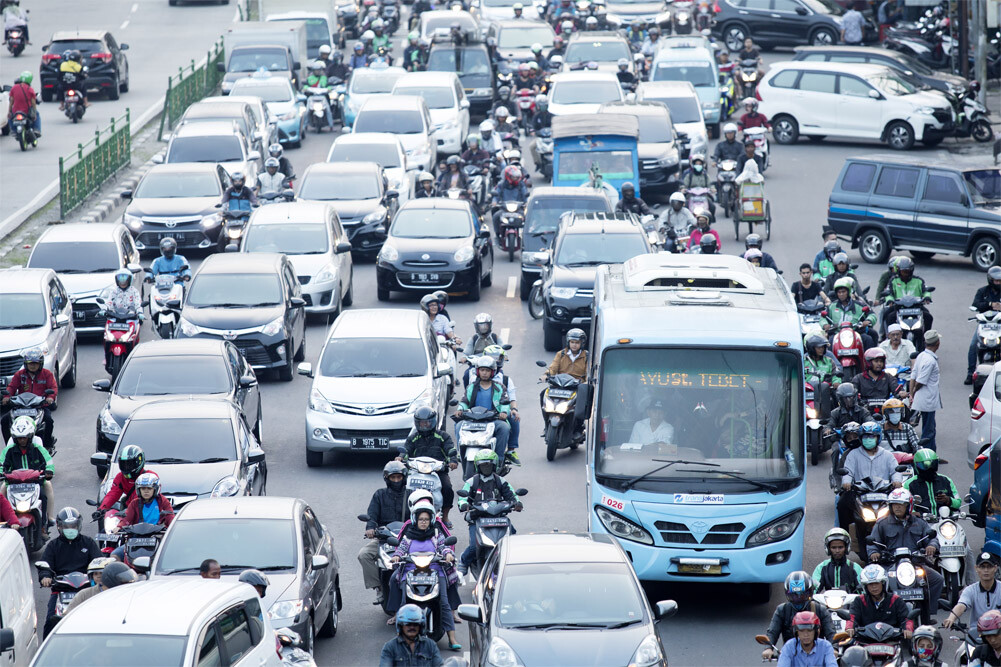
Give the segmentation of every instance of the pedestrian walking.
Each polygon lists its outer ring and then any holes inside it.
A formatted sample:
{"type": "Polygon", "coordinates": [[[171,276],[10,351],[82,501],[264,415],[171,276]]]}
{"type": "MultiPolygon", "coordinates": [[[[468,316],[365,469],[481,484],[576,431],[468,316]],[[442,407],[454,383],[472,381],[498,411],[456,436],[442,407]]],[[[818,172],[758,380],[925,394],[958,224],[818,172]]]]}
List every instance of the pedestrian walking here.
{"type": "Polygon", "coordinates": [[[939,361],[937,353],[941,343],[941,335],[932,328],[924,333],[925,350],[916,357],[912,371],[909,392],[912,397],[912,409],[921,413],[922,439],[927,439],[926,447],[937,451],[936,438],[936,411],[942,407],[939,382],[940,374],[939,361]]]}

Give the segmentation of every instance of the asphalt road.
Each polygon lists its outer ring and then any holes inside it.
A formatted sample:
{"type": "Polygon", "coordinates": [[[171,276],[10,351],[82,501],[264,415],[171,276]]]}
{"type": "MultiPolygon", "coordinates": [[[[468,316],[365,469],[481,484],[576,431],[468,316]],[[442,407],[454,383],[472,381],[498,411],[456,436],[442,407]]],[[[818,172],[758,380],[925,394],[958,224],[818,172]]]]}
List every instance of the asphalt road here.
{"type": "Polygon", "coordinates": [[[33,88],[40,90],[39,70],[42,50],[54,32],[68,30],[102,30],[110,32],[117,42],[129,44],[130,89],[115,102],[97,94],[89,95],[90,107],[81,121],[75,125],[60,112],[56,102],[40,104],[43,136],[36,148],[21,153],[13,137],[5,137],[0,143],[0,221],[25,205],[45,186],[58,177],[58,159],[73,152],[77,146],[93,139],[95,130],[108,127],[111,118],[120,118],[129,107],[133,122],[165,95],[168,76],[177,74],[179,68],[201,60],[229,23],[236,18],[236,4],[200,3],[169,7],[166,0],[105,0],[96,5],[70,0],[47,0],[43,2],[24,2],[21,6],[29,10],[29,29],[32,42],[19,57],[13,58],[4,47],[0,56],[0,81],[9,86],[24,69],[34,74],[33,88]]]}
{"type": "MultiPolygon", "coordinates": [[[[337,638],[317,640],[316,658],[319,665],[372,665],[382,644],[392,636],[370,592],[363,589],[355,555],[364,542],[357,514],[365,511],[371,493],[382,484],[380,472],[385,456],[328,457],[325,468],[308,469],[304,459],[304,419],[309,381],[298,376],[292,383],[262,383],[270,495],[293,494],[306,498],[333,535],[340,559],[344,609],[337,638]]],[[[498,258],[492,287],[485,290],[479,304],[456,298],[448,305],[461,337],[469,338],[474,314],[487,310],[514,347],[506,368],[522,393],[523,423],[520,452],[524,465],[509,476],[512,484],[529,488],[525,511],[514,518],[520,532],[585,529],[584,451],[561,452],[553,463],[545,461],[541,418],[535,406],[537,359],[551,359],[542,346],[541,323],[530,318],[516,291],[517,265],[498,258]]],[[[752,637],[765,629],[775,605],[782,597],[780,585],[773,586],[770,605],[751,604],[738,585],[649,585],[650,600],[675,598],[681,607],[677,616],[659,625],[671,665],[745,665],[758,663],[760,650],[752,637]]],[[[796,146],[775,148],[766,186],[774,217],[772,239],[765,245],[789,280],[795,280],[797,266],[817,253],[830,188],[847,156],[884,150],[874,145],[806,142],[796,146]]],[[[968,429],[968,388],[962,385],[972,324],[967,321],[967,306],[985,277],[966,260],[937,258],[919,264],[917,273],[937,289],[931,309],[944,342],[940,351],[944,408],[939,414],[939,451],[950,463],[941,470],[952,477],[963,494],[973,478],[965,462],[965,439],[968,429]]],[[[58,505],[84,506],[84,498],[94,497],[97,480],[86,460],[94,450],[94,423],[106,396],[88,389],[89,382],[104,376],[100,343],[88,342],[79,347],[79,388],[62,394],[55,418],[59,447],[54,480],[58,505]]],[[[809,469],[805,568],[810,570],[823,557],[822,536],[834,523],[834,510],[824,465],[809,469]]],[[[309,135],[302,149],[287,152],[300,175],[308,164],[323,160],[333,137],[309,135]]],[[[377,308],[373,265],[360,263],[355,266],[355,308],[377,308]]],[[[307,361],[317,361],[326,324],[313,323],[307,337],[307,361]]],[[[724,252],[734,253],[744,245],[734,243],[731,221],[722,218],[718,224],[724,252]]],[[[858,272],[863,285],[875,284],[882,267],[863,265],[858,272]]],[[[972,546],[978,549],[983,542],[983,532],[966,525],[972,546]]],[[[947,158],[946,151],[917,151],[930,161],[947,158]]],[[[416,299],[395,298],[392,306],[417,305],[416,299]]],[[[459,625],[459,642],[468,645],[465,629],[459,625]]],[[[40,614],[44,612],[42,591],[37,596],[40,614]]],[[[144,340],[154,336],[144,328],[144,340]]],[[[466,542],[460,530],[460,548],[466,542]]]]}

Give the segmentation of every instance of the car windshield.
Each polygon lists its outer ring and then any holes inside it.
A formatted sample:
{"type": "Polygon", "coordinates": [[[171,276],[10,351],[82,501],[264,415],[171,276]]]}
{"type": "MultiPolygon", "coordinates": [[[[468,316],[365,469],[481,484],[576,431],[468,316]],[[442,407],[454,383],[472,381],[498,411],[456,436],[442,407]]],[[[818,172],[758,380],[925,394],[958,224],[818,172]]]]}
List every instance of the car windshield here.
{"type": "Polygon", "coordinates": [[[473,232],[468,211],[449,209],[415,208],[408,208],[398,212],[389,231],[390,236],[401,238],[422,239],[436,238],[440,239],[449,238],[463,238],[471,236],[473,232]]]}
{"type": "Polygon", "coordinates": [[[535,43],[539,43],[545,48],[550,48],[553,44],[554,32],[550,27],[542,25],[527,25],[522,27],[506,27],[500,31],[498,39],[498,47],[502,49],[526,49],[535,43]]]}
{"type": "Polygon", "coordinates": [[[780,482],[800,479],[803,474],[802,446],[802,362],[797,354],[765,350],[661,347],[657,348],[613,348],[604,353],[599,393],[599,422],[606,435],[596,450],[596,473],[630,478],[648,474],[649,483],[668,484],[671,490],[690,492],[693,488],[720,493],[734,488],[757,489],[740,478],[780,482]],[[645,405],[658,400],[664,407],[659,417],[645,405]],[[679,461],[657,472],[651,472],[671,459],[679,461]]]}
{"type": "Polygon", "coordinates": [[[126,397],[169,395],[198,395],[225,394],[231,391],[232,383],[225,360],[220,356],[208,355],[186,356],[177,355],[163,356],[133,356],[129,357],[115,388],[115,395],[126,397]]]}
{"type": "Polygon", "coordinates": [[[653,81],[687,81],[697,88],[718,85],[712,66],[707,63],[671,63],[661,63],[655,70],[653,81]]]}
{"type": "Polygon", "coordinates": [[[171,142],[165,162],[170,163],[180,163],[203,162],[211,163],[234,162],[242,161],[244,157],[240,140],[236,135],[224,135],[220,136],[197,136],[175,137],[171,142]]]}
{"type": "MultiPolygon", "coordinates": [[[[241,249],[247,252],[272,252],[294,255],[322,254],[327,252],[330,246],[326,223],[285,222],[278,224],[250,224],[241,249]]],[[[299,198],[308,198],[301,193],[299,198]]]]}
{"type": "Polygon", "coordinates": [[[331,338],[325,345],[320,362],[320,375],[324,377],[423,377],[427,371],[427,350],[420,339],[400,338],[331,338]]]}
{"type": "Polygon", "coordinates": [[[195,307],[214,307],[223,303],[228,307],[248,307],[278,305],[282,303],[282,291],[280,281],[276,275],[268,273],[242,274],[211,273],[199,275],[192,281],[185,305],[195,307]]]}
{"type": "Polygon", "coordinates": [[[565,59],[565,63],[598,62],[615,62],[623,58],[631,61],[631,55],[628,47],[625,42],[613,39],[611,40],[590,42],[578,41],[571,44],[567,47],[565,59]]]}
{"type": "Polygon", "coordinates": [[[496,605],[498,622],[501,626],[540,629],[547,626],[556,627],[561,625],[601,627],[626,623],[630,624],[644,621],[647,617],[644,604],[629,566],[624,563],[561,563],[510,564],[505,568],[496,605]]]}
{"type": "Polygon", "coordinates": [[[133,196],[135,198],[176,198],[199,197],[216,197],[222,194],[218,175],[209,172],[193,173],[166,173],[153,171],[143,178],[133,196]]]}
{"type": "Polygon", "coordinates": [[[404,88],[398,87],[394,89],[393,95],[406,95],[423,97],[429,109],[449,109],[455,107],[455,99],[453,90],[450,88],[438,86],[436,87],[420,87],[404,88]]]}
{"type": "Polygon", "coordinates": [[[595,170],[607,179],[614,179],[625,180],[634,178],[633,154],[630,150],[616,151],[566,152],[561,154],[557,176],[557,182],[577,183],[587,180],[591,171],[595,170]]]}
{"type": "Polygon", "coordinates": [[[121,260],[115,243],[109,241],[84,243],[76,242],[43,242],[36,245],[27,264],[27,268],[49,268],[58,273],[70,274],[115,272],[119,269],[121,260]]]}
{"type": "Polygon", "coordinates": [[[819,14],[826,14],[840,16],[844,14],[845,10],[833,0],[801,0],[803,4],[807,5],[810,9],[819,14]]]}
{"type": "Polygon", "coordinates": [[[558,229],[560,216],[571,211],[580,213],[595,212],[610,212],[610,207],[606,198],[600,197],[565,197],[539,198],[532,201],[527,210],[526,233],[530,234],[534,233],[539,234],[553,232],[558,229]]]}
{"type": "Polygon", "coordinates": [[[339,142],[335,142],[327,162],[375,162],[385,169],[396,168],[402,168],[399,146],[387,143],[374,143],[370,144],[339,142]]]}
{"type": "Polygon", "coordinates": [[[264,103],[278,103],[289,102],[294,99],[292,88],[288,80],[283,79],[270,82],[263,82],[251,79],[241,79],[234,83],[231,94],[259,97],[264,103]]]}
{"type": "Polygon", "coordinates": [[[72,667],[85,664],[94,667],[133,667],[137,661],[136,656],[155,656],[155,664],[164,667],[181,666],[188,636],[146,635],[110,632],[99,634],[55,634],[47,640],[32,664],[41,667],[72,667]]]}
{"type": "Polygon", "coordinates": [[[639,143],[666,143],[674,140],[671,123],[665,115],[657,115],[644,114],[636,116],[639,124],[639,143]]]}
{"type": "Polygon", "coordinates": [[[290,519],[262,519],[228,516],[224,518],[177,520],[171,527],[160,548],[155,574],[162,575],[182,570],[187,574],[197,575],[199,566],[209,551],[222,568],[225,574],[238,574],[238,570],[253,568],[272,570],[293,570],[296,566],[297,541],[294,522],[290,519]]]}
{"type": "Polygon", "coordinates": [[[909,70],[914,73],[924,76],[935,76],[935,72],[924,64],[919,61],[915,58],[907,54],[894,51],[892,52],[892,59],[902,64],[909,70]]]}
{"type": "Polygon", "coordinates": [[[601,104],[621,100],[621,89],[617,82],[602,80],[593,81],[563,81],[556,83],[552,95],[551,103],[567,105],[578,104],[601,104]]]}
{"type": "Polygon", "coordinates": [[[26,293],[6,293],[0,292],[0,329],[26,329],[42,327],[46,322],[46,308],[44,299],[40,294],[26,293]]]}
{"type": "Polygon", "coordinates": [[[995,203],[1001,203],[1001,172],[997,168],[971,171],[964,172],[964,177],[973,193],[973,199],[975,204],[995,203]]]}
{"type": "Polygon", "coordinates": [[[490,73],[490,68],[488,56],[485,50],[478,48],[466,48],[462,49],[446,48],[440,48],[432,51],[429,56],[428,63],[428,71],[439,71],[456,72],[460,75],[485,75],[490,73]],[[459,54],[459,68],[456,67],[456,54],[459,54]]]}
{"type": "Polygon", "coordinates": [[[660,102],[666,105],[670,112],[673,123],[691,123],[702,122],[698,98],[692,97],[676,97],[668,98],[650,97],[643,100],[660,102]]]}
{"type": "Polygon", "coordinates": [[[353,132],[384,132],[398,134],[420,134],[425,132],[421,113],[415,110],[363,109],[357,116],[353,132]]]}
{"type": "Polygon", "coordinates": [[[918,88],[897,75],[886,72],[886,73],[871,76],[867,78],[868,82],[878,89],[887,94],[897,96],[913,94],[917,92],[918,88]]]}
{"type": "Polygon", "coordinates": [[[580,234],[582,233],[568,234],[561,241],[555,263],[561,266],[575,266],[622,263],[633,257],[649,253],[640,229],[635,234],[627,233],[604,234],[596,233],[580,234]]]}
{"type": "Polygon", "coordinates": [[[354,94],[390,94],[397,80],[406,72],[401,69],[389,69],[383,70],[362,69],[352,72],[349,93],[354,94]]]}
{"type": "Polygon", "coordinates": [[[238,50],[231,56],[228,66],[228,71],[236,73],[255,72],[263,68],[269,71],[288,71],[288,63],[287,52],[283,49],[254,47],[253,50],[238,50]]]}
{"type": "Polygon", "coordinates": [[[487,7],[513,7],[513,5],[518,4],[518,0],[483,0],[483,5],[487,7]]]}
{"type": "Polygon", "coordinates": [[[231,461],[236,459],[236,445],[232,422],[228,419],[185,418],[135,419],[128,422],[122,432],[123,442],[139,444],[142,448],[148,464],[161,465],[205,462],[209,459],[231,461]]]}

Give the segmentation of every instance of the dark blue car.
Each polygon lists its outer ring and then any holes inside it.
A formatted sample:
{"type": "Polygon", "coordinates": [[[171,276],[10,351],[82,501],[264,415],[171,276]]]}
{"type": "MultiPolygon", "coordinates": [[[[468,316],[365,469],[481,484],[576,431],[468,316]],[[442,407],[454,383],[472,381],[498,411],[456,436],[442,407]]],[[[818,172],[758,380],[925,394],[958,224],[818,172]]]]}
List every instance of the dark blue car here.
{"type": "Polygon", "coordinates": [[[982,453],[976,458],[974,465],[974,481],[970,488],[969,506],[971,514],[975,514],[974,524],[985,529],[985,541],[984,550],[1001,556],[1001,473],[1001,440],[993,444],[989,450],[982,453]]]}

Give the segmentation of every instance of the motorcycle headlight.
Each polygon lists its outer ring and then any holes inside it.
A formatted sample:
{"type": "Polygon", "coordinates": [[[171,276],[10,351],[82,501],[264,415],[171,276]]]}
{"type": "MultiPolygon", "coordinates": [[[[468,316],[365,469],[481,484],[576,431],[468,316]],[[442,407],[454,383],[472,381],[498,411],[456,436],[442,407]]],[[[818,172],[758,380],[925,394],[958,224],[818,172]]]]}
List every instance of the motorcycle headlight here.
{"type": "Polygon", "coordinates": [[[601,506],[595,506],[595,513],[602,524],[613,536],[624,539],[649,545],[653,545],[653,538],[647,531],[635,523],[601,506]]]}
{"type": "Polygon", "coordinates": [[[379,254],[379,260],[387,262],[393,262],[399,260],[399,253],[397,249],[390,245],[384,245],[379,254]]]}
{"type": "Polygon", "coordinates": [[[334,414],[335,410],[331,406],[329,402],[321,393],[318,389],[313,388],[310,393],[308,403],[309,409],[315,411],[327,414],[334,414]]]}
{"type": "Polygon", "coordinates": [[[284,316],[279,316],[279,317],[263,326],[260,331],[263,335],[270,336],[276,335],[283,330],[284,322],[284,316]]]}
{"type": "Polygon", "coordinates": [[[806,410],[806,415],[808,419],[814,419],[818,418],[817,413],[815,409],[811,407],[807,407],[806,410]]]}
{"type": "Polygon", "coordinates": [[[846,329],[839,332],[838,336],[840,345],[844,347],[851,347],[854,343],[854,336],[852,330],[846,329]]]}
{"type": "Polygon", "coordinates": [[[950,521],[944,521],[939,526],[939,531],[946,540],[952,540],[956,536],[958,531],[956,524],[950,521]]]}
{"type": "Polygon", "coordinates": [[[560,299],[571,299],[576,295],[577,289],[573,287],[550,287],[550,293],[552,297],[560,299]]]}
{"type": "Polygon", "coordinates": [[[468,246],[464,246],[458,249],[454,254],[453,258],[456,263],[464,263],[472,260],[475,255],[475,251],[472,245],[468,246]]]}
{"type": "Polygon", "coordinates": [[[240,482],[233,476],[227,476],[220,480],[214,487],[211,494],[211,497],[229,497],[237,495],[240,490],[240,482]]]}
{"type": "Polygon", "coordinates": [[[419,461],[415,463],[417,471],[422,474],[431,474],[434,470],[435,464],[425,461],[419,461]]]}
{"type": "Polygon", "coordinates": [[[871,508],[867,507],[863,507],[861,511],[862,517],[864,521],[868,523],[876,521],[876,514],[871,508]]]}
{"type": "Polygon", "coordinates": [[[279,116],[279,120],[286,121],[292,120],[296,118],[298,114],[298,110],[294,108],[279,116]]]}
{"type": "Polygon", "coordinates": [[[751,534],[747,542],[748,547],[760,546],[785,539],[795,531],[803,517],[803,510],[796,510],[764,526],[751,534]]]}
{"type": "Polygon", "coordinates": [[[121,434],[121,426],[117,423],[107,405],[101,412],[99,417],[100,421],[100,427],[103,434],[116,437],[121,434]]]}
{"type": "Polygon", "coordinates": [[[518,204],[515,202],[507,202],[506,204],[505,202],[505,207],[506,211],[511,212],[515,212],[518,208],[518,204]]]}
{"type": "Polygon", "coordinates": [[[365,224],[372,223],[384,220],[387,212],[387,208],[381,206],[371,213],[367,215],[362,219],[362,223],[365,224]]]}
{"type": "Polygon", "coordinates": [[[876,515],[878,520],[886,516],[890,514],[889,506],[883,506],[878,510],[876,515]]]}
{"type": "Polygon", "coordinates": [[[899,584],[906,587],[913,585],[916,579],[916,573],[912,564],[906,561],[901,563],[897,566],[896,573],[896,577],[899,584]]]}
{"type": "Polygon", "coordinates": [[[231,227],[226,230],[226,235],[231,239],[238,239],[242,237],[243,231],[243,227],[231,227]]]}
{"type": "Polygon", "coordinates": [[[200,327],[194,325],[183,318],[180,318],[178,325],[181,333],[185,336],[197,336],[201,331],[200,327]]]}
{"type": "Polygon", "coordinates": [[[217,226],[221,221],[221,217],[217,214],[212,214],[202,218],[201,223],[200,223],[203,228],[208,229],[217,226]]]}
{"type": "Polygon", "coordinates": [[[321,269],[316,275],[312,282],[322,283],[335,280],[337,274],[337,270],[332,264],[328,264],[321,269]]]}
{"type": "Polygon", "coordinates": [[[489,644],[487,656],[487,665],[490,667],[524,667],[523,663],[507,642],[499,637],[494,637],[489,644]]]}
{"type": "Polygon", "coordinates": [[[828,592],[824,598],[825,605],[831,610],[836,610],[842,607],[845,600],[845,596],[837,594],[833,592],[828,592]]]}
{"type": "Polygon", "coordinates": [[[134,231],[140,231],[143,225],[143,222],[140,216],[131,215],[126,213],[123,217],[124,224],[134,231]]]}
{"type": "Polygon", "coordinates": [[[299,615],[303,609],[303,600],[281,600],[274,603],[271,607],[268,612],[269,619],[274,620],[293,619],[299,615]]]}
{"type": "Polygon", "coordinates": [[[655,634],[650,634],[641,642],[630,660],[629,667],[649,667],[663,663],[664,657],[661,648],[660,642],[655,634]]]}

